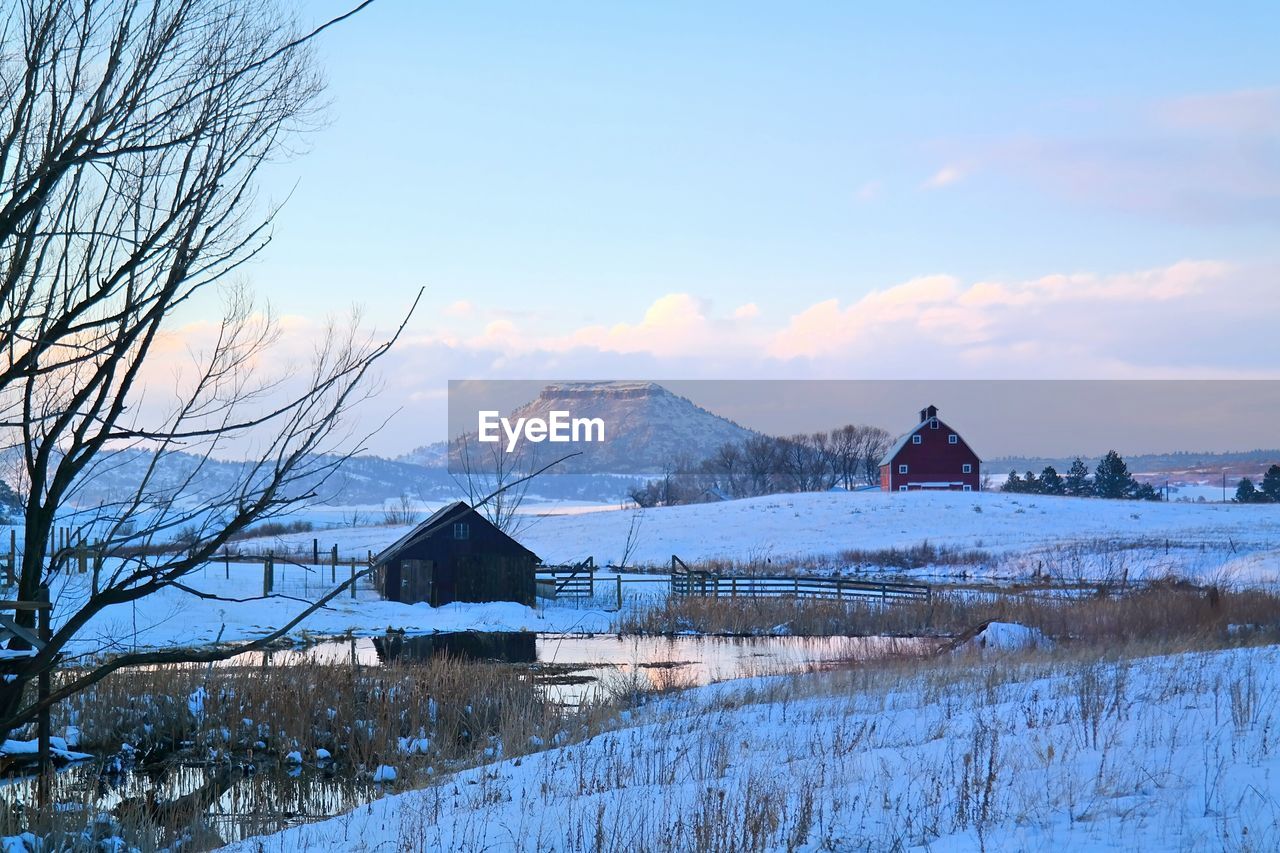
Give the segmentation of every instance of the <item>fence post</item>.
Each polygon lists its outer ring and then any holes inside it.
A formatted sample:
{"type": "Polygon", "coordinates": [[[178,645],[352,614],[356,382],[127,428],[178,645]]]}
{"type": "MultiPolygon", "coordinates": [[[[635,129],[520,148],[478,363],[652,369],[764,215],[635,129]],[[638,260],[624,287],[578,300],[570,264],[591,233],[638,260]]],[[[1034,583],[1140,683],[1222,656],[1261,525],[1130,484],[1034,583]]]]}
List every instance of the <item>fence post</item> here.
{"type": "Polygon", "coordinates": [[[355,583],[356,569],[356,558],[351,558],[350,577],[350,598],[354,600],[356,597],[356,587],[355,583]]]}
{"type": "Polygon", "coordinates": [[[621,573],[619,572],[616,577],[617,609],[621,612],[623,605],[623,581],[621,573]]]}
{"type": "Polygon", "coordinates": [[[229,565],[230,561],[229,556],[229,551],[224,545],[224,567],[225,579],[229,581],[229,565]]]}
{"type": "Polygon", "coordinates": [[[313,538],[313,565],[319,565],[319,561],[318,538],[313,538]]]}
{"type": "Polygon", "coordinates": [[[264,597],[271,594],[273,569],[271,557],[268,556],[263,559],[263,593],[264,597]]]}
{"type": "MultiPolygon", "coordinates": [[[[38,751],[39,759],[38,802],[42,813],[51,806],[50,788],[52,768],[50,749],[51,728],[49,707],[45,707],[40,712],[38,718],[38,751]]],[[[42,644],[47,644],[51,638],[51,606],[39,609],[38,622],[38,636],[42,644]]],[[[49,667],[47,666],[38,674],[38,699],[42,702],[49,697],[51,688],[49,667]]],[[[51,601],[47,584],[42,584],[39,589],[37,600],[46,605],[51,601]]]]}
{"type": "Polygon", "coordinates": [[[331,550],[331,583],[336,584],[336,568],[338,560],[338,546],[334,544],[331,550]]]}
{"type": "Polygon", "coordinates": [[[16,529],[10,528],[10,557],[8,567],[8,582],[16,585],[18,573],[16,558],[16,529]]]}

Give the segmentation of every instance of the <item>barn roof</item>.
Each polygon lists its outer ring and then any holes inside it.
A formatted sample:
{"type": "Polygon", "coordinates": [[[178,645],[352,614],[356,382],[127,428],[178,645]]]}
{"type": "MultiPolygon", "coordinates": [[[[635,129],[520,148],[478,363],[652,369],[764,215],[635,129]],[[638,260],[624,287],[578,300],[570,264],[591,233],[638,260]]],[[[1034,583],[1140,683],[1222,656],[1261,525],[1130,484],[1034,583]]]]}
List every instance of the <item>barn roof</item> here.
{"type": "MultiPolygon", "coordinates": [[[[924,418],[916,427],[905,433],[892,445],[879,462],[880,466],[892,464],[893,460],[906,445],[914,435],[929,424],[930,418],[924,418]]],[[[932,417],[938,421],[939,428],[945,428],[958,436],[961,443],[972,452],[977,455],[959,433],[935,415],[932,417]]],[[[936,407],[922,410],[922,414],[930,410],[936,411],[936,407]]]]}
{"type": "Polygon", "coordinates": [[[470,506],[465,501],[457,501],[439,509],[418,525],[377,554],[374,558],[374,565],[381,564],[391,559],[398,553],[411,545],[431,536],[464,516],[473,516],[482,523],[491,526],[499,534],[537,559],[537,555],[510,536],[499,529],[470,506]]]}
{"type": "Polygon", "coordinates": [[[880,466],[891,464],[892,461],[903,448],[914,434],[927,424],[927,421],[922,421],[919,425],[902,435],[894,445],[888,450],[879,463],[880,466]]]}

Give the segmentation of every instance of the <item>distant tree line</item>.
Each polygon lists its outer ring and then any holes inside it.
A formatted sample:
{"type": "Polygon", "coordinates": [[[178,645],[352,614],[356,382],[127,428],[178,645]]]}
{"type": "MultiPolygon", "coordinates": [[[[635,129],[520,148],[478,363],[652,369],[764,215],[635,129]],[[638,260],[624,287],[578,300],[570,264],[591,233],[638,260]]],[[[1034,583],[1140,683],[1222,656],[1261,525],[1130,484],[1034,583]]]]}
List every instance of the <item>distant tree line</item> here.
{"type": "Polygon", "coordinates": [[[1280,503],[1280,465],[1273,464],[1266,471],[1261,481],[1260,487],[1255,485],[1250,478],[1243,478],[1238,485],[1234,500],[1239,503],[1280,503]]]}
{"type": "Polygon", "coordinates": [[[1080,457],[1076,458],[1064,477],[1052,465],[1046,466],[1038,476],[1029,470],[1022,477],[1015,471],[1011,471],[1001,490],[1010,493],[1037,494],[1116,499],[1161,500],[1159,491],[1149,484],[1136,481],[1130,473],[1124,459],[1113,449],[1101,459],[1091,476],[1088,467],[1080,457]]]}
{"type": "Polygon", "coordinates": [[[757,496],[783,492],[825,491],[837,487],[851,489],[878,482],[880,461],[892,441],[890,433],[878,427],[850,424],[830,431],[780,437],[754,436],[743,442],[727,442],[705,459],[677,458],[662,476],[632,489],[629,495],[641,508],[757,496]]]}

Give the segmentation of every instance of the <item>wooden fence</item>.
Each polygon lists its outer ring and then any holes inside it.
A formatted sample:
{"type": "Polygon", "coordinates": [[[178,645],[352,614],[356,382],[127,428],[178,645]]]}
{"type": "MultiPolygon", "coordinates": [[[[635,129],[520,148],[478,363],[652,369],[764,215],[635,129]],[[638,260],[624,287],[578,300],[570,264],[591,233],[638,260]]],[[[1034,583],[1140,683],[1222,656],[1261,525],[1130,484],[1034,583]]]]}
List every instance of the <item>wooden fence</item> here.
{"type": "Polygon", "coordinates": [[[671,594],[679,596],[734,597],[788,597],[839,600],[869,599],[892,600],[930,600],[932,591],[928,585],[849,580],[841,578],[813,576],[725,576],[696,570],[673,573],[671,577],[671,594]]]}
{"type": "MultiPolygon", "coordinates": [[[[7,612],[32,611],[37,612],[37,624],[34,632],[18,625],[15,619],[0,614],[0,642],[10,648],[16,639],[28,647],[29,653],[11,649],[0,663],[0,673],[10,666],[19,667],[44,649],[52,636],[51,625],[52,608],[48,586],[41,585],[36,601],[0,600],[0,613],[7,612]]],[[[50,709],[44,708],[39,712],[37,720],[37,754],[38,766],[37,799],[40,809],[47,808],[50,802],[51,742],[50,709]]],[[[51,673],[47,667],[37,675],[37,700],[42,701],[49,697],[51,690],[51,673]]]]}
{"type": "Polygon", "coordinates": [[[622,570],[615,566],[603,567],[612,573],[603,578],[595,577],[598,570],[591,558],[575,564],[538,567],[536,577],[539,597],[582,601],[616,599],[616,606],[622,608],[624,584],[669,584],[670,593],[677,596],[706,596],[707,597],[794,597],[832,600],[878,599],[882,601],[931,600],[931,587],[925,584],[856,580],[823,576],[737,576],[709,572],[693,568],[673,554],[669,574],[654,574],[652,577],[635,578],[634,570],[622,570]],[[632,571],[632,576],[623,578],[622,571],[632,571]]]}
{"type": "Polygon", "coordinates": [[[593,598],[596,591],[595,574],[596,568],[593,557],[589,557],[585,560],[574,564],[546,566],[539,567],[536,571],[535,578],[539,593],[544,598],[593,598]]]}

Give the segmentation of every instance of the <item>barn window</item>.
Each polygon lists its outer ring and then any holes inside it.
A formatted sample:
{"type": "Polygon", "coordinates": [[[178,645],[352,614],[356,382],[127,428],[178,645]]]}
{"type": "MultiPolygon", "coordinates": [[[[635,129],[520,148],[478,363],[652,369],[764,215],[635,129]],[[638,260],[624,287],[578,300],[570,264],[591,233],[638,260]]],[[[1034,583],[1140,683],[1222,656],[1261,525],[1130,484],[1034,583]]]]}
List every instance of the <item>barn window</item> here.
{"type": "Polygon", "coordinates": [[[469,539],[469,524],[465,522],[456,522],[453,527],[453,538],[456,540],[465,540],[469,539]]]}
{"type": "Polygon", "coordinates": [[[908,491],[908,487],[905,485],[901,485],[899,488],[900,491],[904,492],[908,491]]]}
{"type": "Polygon", "coordinates": [[[958,436],[954,434],[950,434],[948,438],[949,444],[958,444],[958,436]]]}
{"type": "Polygon", "coordinates": [[[935,416],[934,418],[930,418],[930,429],[939,429],[939,424],[938,420],[935,416]]]}
{"type": "Polygon", "coordinates": [[[900,464],[898,467],[898,474],[908,474],[908,464],[900,464]]]}
{"type": "Polygon", "coordinates": [[[972,486],[967,484],[963,486],[963,491],[972,491],[972,486]]]}
{"type": "Polygon", "coordinates": [[[912,435],[912,443],[917,445],[922,444],[922,436],[918,434],[912,435]]]}
{"type": "Polygon", "coordinates": [[[969,462],[962,465],[962,473],[968,474],[972,472],[972,466],[969,462]]]}

